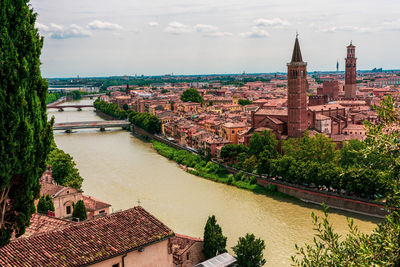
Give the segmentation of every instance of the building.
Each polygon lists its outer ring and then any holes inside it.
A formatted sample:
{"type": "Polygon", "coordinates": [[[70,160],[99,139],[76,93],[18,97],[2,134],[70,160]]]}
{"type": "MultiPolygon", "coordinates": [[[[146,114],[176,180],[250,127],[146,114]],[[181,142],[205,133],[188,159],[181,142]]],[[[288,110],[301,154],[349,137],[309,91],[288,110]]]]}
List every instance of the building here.
{"type": "Polygon", "coordinates": [[[287,64],[288,70],[288,125],[287,123],[288,135],[290,137],[301,137],[307,128],[307,97],[306,93],[307,89],[307,63],[303,62],[299,43],[297,35],[294,48],[291,62],[287,64]]]}
{"type": "MultiPolygon", "coordinates": [[[[40,192],[41,196],[49,195],[52,199],[54,204],[55,210],[54,215],[58,218],[72,218],[73,206],[78,200],[82,200],[82,190],[77,189],[56,184],[53,180],[51,167],[49,166],[45,173],[42,176],[40,180],[41,187],[40,192]]],[[[35,206],[39,203],[37,199],[35,206]]]]}
{"type": "Polygon", "coordinates": [[[352,99],[356,98],[356,63],[357,59],[355,56],[355,47],[351,42],[349,46],[347,46],[347,56],[345,60],[345,87],[344,89],[346,98],[352,98],[352,99]]]}
{"type": "MultiPolygon", "coordinates": [[[[47,231],[40,231],[25,238],[16,239],[0,249],[0,266],[93,266],[97,267],[102,266],[112,267],[133,266],[169,267],[182,266],[192,266],[200,262],[201,255],[202,241],[179,235],[178,240],[172,241],[175,235],[173,231],[141,207],[139,206],[130,209],[95,219],[77,223],[70,223],[46,216],[44,221],[54,225],[47,231]],[[185,255],[177,266],[174,262],[174,258],[181,256],[185,255]],[[180,252],[175,255],[173,249],[180,252]]],[[[41,218],[45,215],[33,215],[41,218]]]]}
{"type": "MultiPolygon", "coordinates": [[[[92,219],[93,217],[105,215],[109,214],[111,205],[103,202],[92,197],[83,195],[83,191],[79,189],[63,186],[58,185],[53,179],[51,166],[48,166],[47,170],[45,171],[40,179],[41,188],[40,193],[41,196],[49,195],[52,199],[55,207],[54,216],[57,218],[68,219],[72,219],[73,207],[75,203],[79,200],[83,200],[88,214],[88,219],[92,219]]],[[[35,207],[38,203],[38,200],[35,201],[35,207]]]]}
{"type": "Polygon", "coordinates": [[[191,237],[177,234],[175,236],[170,239],[170,248],[173,254],[173,263],[178,267],[191,267],[195,264],[201,262],[205,260],[205,256],[202,252],[204,240],[200,239],[191,237]]]}

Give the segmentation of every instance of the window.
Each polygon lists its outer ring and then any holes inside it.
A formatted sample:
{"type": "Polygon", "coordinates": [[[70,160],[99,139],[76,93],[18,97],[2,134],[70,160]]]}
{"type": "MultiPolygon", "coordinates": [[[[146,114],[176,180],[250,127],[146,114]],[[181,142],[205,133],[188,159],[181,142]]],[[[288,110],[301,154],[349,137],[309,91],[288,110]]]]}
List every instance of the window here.
{"type": "Polygon", "coordinates": [[[67,214],[71,214],[71,206],[67,206],[66,208],[66,212],[67,214]]]}
{"type": "Polygon", "coordinates": [[[118,262],[117,264],[113,264],[112,267],[119,267],[120,266],[118,262]]]}
{"type": "Polygon", "coordinates": [[[105,213],[105,210],[101,210],[100,212],[99,210],[99,214],[105,213]]]}
{"type": "Polygon", "coordinates": [[[186,259],[189,260],[190,258],[190,253],[189,251],[186,255],[186,259]]]}

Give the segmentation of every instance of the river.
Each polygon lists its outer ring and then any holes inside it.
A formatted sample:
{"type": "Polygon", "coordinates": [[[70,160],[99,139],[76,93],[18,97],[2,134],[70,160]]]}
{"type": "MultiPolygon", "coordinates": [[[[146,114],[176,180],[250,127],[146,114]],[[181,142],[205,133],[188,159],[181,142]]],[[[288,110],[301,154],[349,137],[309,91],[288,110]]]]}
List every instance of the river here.
{"type": "MultiPolygon", "coordinates": [[[[114,211],[129,208],[139,204],[163,222],[175,232],[196,237],[202,237],[205,223],[208,216],[214,214],[228,239],[228,249],[232,252],[230,248],[236,244],[239,236],[243,236],[249,232],[265,240],[266,246],[264,254],[267,261],[266,266],[289,266],[291,262],[290,258],[296,251],[294,246],[312,242],[313,234],[310,212],[322,215],[321,209],[316,205],[303,203],[299,201],[277,197],[268,197],[214,182],[194,176],[185,172],[175,163],[157,154],[149,143],[145,143],[123,130],[108,130],[104,132],[93,129],[89,130],[76,130],[70,134],[55,132],[55,140],[59,148],[72,155],[84,180],[82,188],[85,194],[90,195],[111,204],[114,211]]],[[[347,225],[346,216],[351,217],[362,232],[369,233],[378,221],[370,217],[356,215],[332,210],[329,216],[336,230],[342,235],[347,233],[347,225]]],[[[49,110],[49,117],[54,115],[57,122],[88,121],[103,120],[90,108],[84,108],[82,112],[67,108],[64,112],[49,110]]],[[[82,100],[76,103],[90,103],[92,100],[82,100]]]]}

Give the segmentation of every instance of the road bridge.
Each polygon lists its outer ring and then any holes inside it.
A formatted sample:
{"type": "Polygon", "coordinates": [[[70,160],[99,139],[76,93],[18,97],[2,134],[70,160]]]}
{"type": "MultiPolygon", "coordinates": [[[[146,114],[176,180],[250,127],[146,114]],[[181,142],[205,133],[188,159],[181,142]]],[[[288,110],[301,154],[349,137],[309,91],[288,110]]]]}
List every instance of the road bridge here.
{"type": "Polygon", "coordinates": [[[63,111],[65,107],[66,108],[77,108],[79,112],[80,110],[81,112],[82,108],[90,107],[94,107],[93,104],[82,104],[78,105],[70,104],[58,104],[54,105],[49,105],[48,104],[47,109],[58,109],[59,111],[63,111]]]}
{"type": "Polygon", "coordinates": [[[102,131],[103,131],[107,128],[116,128],[120,127],[123,128],[131,126],[129,121],[121,120],[112,120],[110,121],[97,121],[77,122],[73,122],[55,123],[53,127],[53,130],[63,130],[69,133],[73,131],[71,130],[78,129],[83,129],[98,128],[102,131]]]}

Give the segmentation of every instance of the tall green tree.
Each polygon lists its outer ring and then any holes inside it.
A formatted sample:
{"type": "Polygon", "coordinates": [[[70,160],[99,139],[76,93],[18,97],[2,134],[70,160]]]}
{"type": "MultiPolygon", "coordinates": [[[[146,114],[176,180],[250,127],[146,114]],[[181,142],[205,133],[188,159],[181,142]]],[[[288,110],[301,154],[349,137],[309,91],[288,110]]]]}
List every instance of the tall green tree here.
{"type": "Polygon", "coordinates": [[[49,149],[52,136],[52,121],[48,122],[46,113],[47,81],[41,77],[40,64],[40,57],[43,41],[35,27],[36,14],[28,4],[29,0],[0,0],[0,148],[0,247],[8,243],[13,232],[17,237],[23,234],[30,221],[31,216],[35,211],[34,199],[39,197],[40,186],[39,179],[45,168],[45,162],[49,149]]]}
{"type": "Polygon", "coordinates": [[[204,241],[203,252],[206,258],[210,258],[214,257],[219,254],[226,252],[226,244],[227,238],[222,234],[222,230],[221,228],[217,223],[216,219],[214,215],[213,215],[209,217],[205,226],[204,233],[204,241]]]}
{"type": "Polygon", "coordinates": [[[52,165],[52,174],[55,181],[59,184],[64,186],[68,186],[73,188],[80,189],[83,181],[83,179],[80,175],[78,169],[76,168],[76,164],[73,160],[72,156],[60,149],[55,148],[49,153],[48,160],[48,165],[52,165]]]}
{"type": "Polygon", "coordinates": [[[243,267],[259,267],[263,266],[266,262],[263,255],[263,250],[265,249],[265,245],[264,241],[260,239],[255,237],[254,234],[246,234],[246,237],[240,237],[236,246],[232,247],[233,251],[234,251],[238,266],[243,267]]]}
{"type": "Polygon", "coordinates": [[[74,206],[73,212],[72,216],[75,218],[79,218],[79,221],[83,221],[87,219],[87,213],[86,208],[84,204],[83,200],[78,200],[74,206]]]}
{"type": "Polygon", "coordinates": [[[40,197],[37,207],[37,212],[40,213],[48,215],[48,211],[55,211],[54,203],[52,199],[49,195],[44,195],[40,197]]]}
{"type": "Polygon", "coordinates": [[[180,99],[184,102],[190,102],[203,103],[203,98],[197,90],[193,88],[192,88],[185,90],[180,97],[180,99]]]}
{"type": "Polygon", "coordinates": [[[272,132],[268,130],[265,130],[260,133],[256,132],[252,135],[252,136],[249,143],[249,153],[257,157],[264,151],[268,151],[271,156],[272,157],[276,157],[277,153],[277,149],[278,141],[275,136],[272,132]]]}

